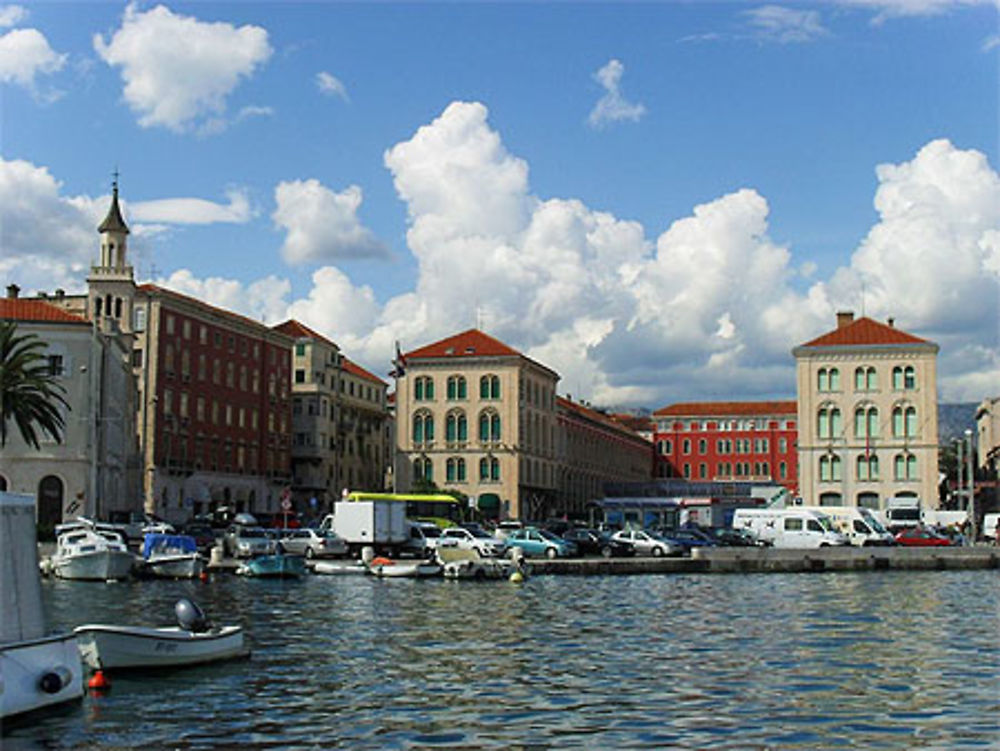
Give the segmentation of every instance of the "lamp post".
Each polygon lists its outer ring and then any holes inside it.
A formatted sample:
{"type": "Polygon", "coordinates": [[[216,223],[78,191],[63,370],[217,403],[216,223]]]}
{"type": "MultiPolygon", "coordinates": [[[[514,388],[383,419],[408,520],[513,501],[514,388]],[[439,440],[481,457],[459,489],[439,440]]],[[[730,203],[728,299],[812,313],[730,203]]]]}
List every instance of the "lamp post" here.
{"type": "Polygon", "coordinates": [[[965,429],[965,436],[967,447],[966,457],[967,465],[968,491],[968,499],[967,504],[971,541],[974,543],[977,538],[977,523],[975,509],[973,458],[973,452],[972,429],[965,429]]]}

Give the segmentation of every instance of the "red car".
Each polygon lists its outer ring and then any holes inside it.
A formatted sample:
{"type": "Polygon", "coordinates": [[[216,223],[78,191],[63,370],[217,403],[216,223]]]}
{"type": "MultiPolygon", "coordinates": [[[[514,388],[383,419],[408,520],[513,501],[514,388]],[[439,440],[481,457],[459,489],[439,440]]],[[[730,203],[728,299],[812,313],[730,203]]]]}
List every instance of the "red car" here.
{"type": "Polygon", "coordinates": [[[924,528],[918,527],[912,527],[901,530],[895,537],[897,544],[905,546],[931,547],[938,546],[951,546],[952,543],[950,539],[924,528]]]}

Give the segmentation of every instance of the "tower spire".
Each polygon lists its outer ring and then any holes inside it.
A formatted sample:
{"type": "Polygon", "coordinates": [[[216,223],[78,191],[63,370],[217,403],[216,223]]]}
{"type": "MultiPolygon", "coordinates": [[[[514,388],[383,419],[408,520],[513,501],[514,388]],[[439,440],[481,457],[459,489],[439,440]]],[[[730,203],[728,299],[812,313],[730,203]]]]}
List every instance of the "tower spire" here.
{"type": "Polygon", "coordinates": [[[118,193],[118,179],[119,175],[117,167],[113,174],[113,181],[112,185],[113,191],[112,202],[106,217],[98,228],[98,233],[114,232],[118,233],[129,234],[129,230],[123,219],[119,204],[118,193]]]}

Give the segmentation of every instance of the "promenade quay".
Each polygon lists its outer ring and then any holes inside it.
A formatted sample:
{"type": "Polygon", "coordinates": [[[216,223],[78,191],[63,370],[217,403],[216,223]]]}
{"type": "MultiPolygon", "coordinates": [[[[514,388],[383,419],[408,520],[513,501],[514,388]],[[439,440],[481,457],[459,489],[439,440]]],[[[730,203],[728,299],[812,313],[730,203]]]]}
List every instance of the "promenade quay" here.
{"type": "Polygon", "coordinates": [[[690,558],[641,558],[531,560],[534,575],[554,574],[571,575],[619,575],[661,573],[770,573],[900,570],[959,570],[1000,568],[1000,547],[975,546],[946,548],[887,547],[881,548],[861,547],[809,549],[731,548],[697,549],[690,558]]]}

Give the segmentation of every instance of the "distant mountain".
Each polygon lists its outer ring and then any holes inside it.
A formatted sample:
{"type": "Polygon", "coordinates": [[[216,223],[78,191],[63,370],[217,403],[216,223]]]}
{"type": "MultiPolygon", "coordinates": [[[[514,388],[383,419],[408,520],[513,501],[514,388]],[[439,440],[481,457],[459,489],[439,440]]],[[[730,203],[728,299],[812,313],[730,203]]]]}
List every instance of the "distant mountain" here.
{"type": "Polygon", "coordinates": [[[976,432],[975,417],[978,403],[966,403],[938,404],[938,432],[939,444],[946,444],[964,435],[966,428],[976,432]]]}

